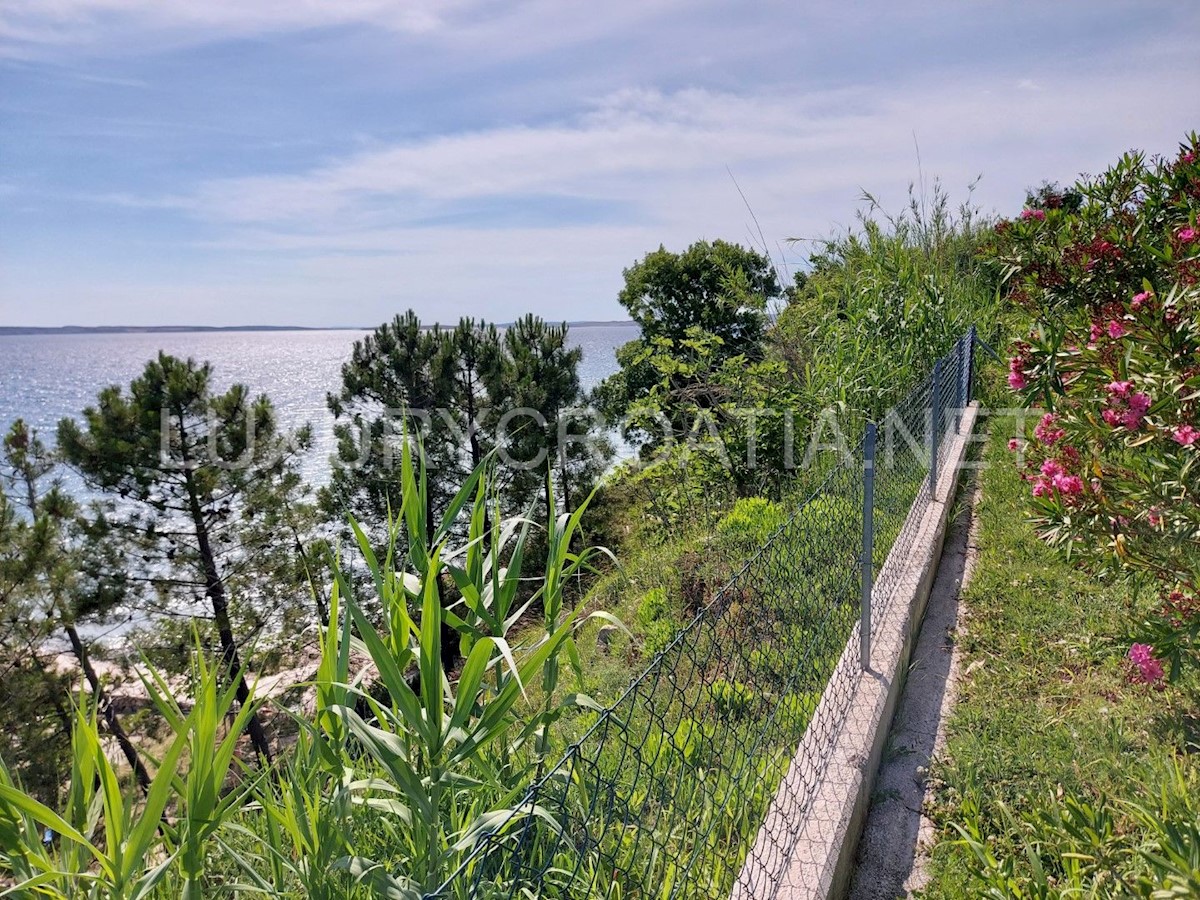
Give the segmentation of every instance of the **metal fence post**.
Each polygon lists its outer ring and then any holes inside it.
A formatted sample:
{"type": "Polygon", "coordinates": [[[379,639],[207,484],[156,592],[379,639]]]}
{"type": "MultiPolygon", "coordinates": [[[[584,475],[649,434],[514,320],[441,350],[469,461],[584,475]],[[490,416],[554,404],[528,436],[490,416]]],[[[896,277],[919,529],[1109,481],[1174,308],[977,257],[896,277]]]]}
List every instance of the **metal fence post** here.
{"type": "Polygon", "coordinates": [[[970,403],[973,399],[972,394],[974,370],[974,363],[975,349],[977,341],[977,330],[974,324],[969,329],[967,339],[967,362],[966,366],[965,401],[964,406],[970,403]]]}
{"type": "Polygon", "coordinates": [[[876,424],[867,423],[864,446],[863,515],[861,575],[860,656],[861,667],[864,671],[870,669],[871,631],[871,606],[873,587],[873,555],[874,533],[873,518],[876,442],[876,424]]]}
{"type": "Polygon", "coordinates": [[[954,381],[955,389],[954,393],[955,401],[954,414],[955,434],[961,434],[962,412],[965,405],[963,388],[964,380],[964,370],[966,358],[964,347],[965,336],[960,338],[955,342],[954,361],[954,381]]]}
{"type": "Polygon", "coordinates": [[[944,362],[940,359],[936,362],[932,377],[930,414],[931,418],[929,487],[931,501],[936,500],[936,492],[938,480],[938,458],[941,442],[941,394],[943,375],[942,370],[944,362]]]}

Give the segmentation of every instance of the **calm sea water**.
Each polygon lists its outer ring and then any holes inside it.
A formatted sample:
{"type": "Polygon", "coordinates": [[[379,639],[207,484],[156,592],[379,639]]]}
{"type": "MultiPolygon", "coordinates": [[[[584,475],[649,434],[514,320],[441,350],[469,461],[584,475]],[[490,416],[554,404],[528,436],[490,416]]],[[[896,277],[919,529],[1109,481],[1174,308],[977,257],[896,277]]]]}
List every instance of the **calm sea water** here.
{"type": "MultiPolygon", "coordinates": [[[[212,362],[217,388],[244,382],[254,393],[267,392],[288,428],[311,422],[315,445],[303,465],[304,474],[312,481],[323,482],[333,447],[332,418],[325,405],[326,393],[339,387],[341,365],[349,356],[353,343],[368,332],[350,331],[304,331],[300,332],[203,332],[156,334],[134,333],[111,334],[0,336],[0,426],[5,432],[14,419],[22,417],[52,442],[56,425],[62,417],[78,416],[83,408],[94,403],[99,389],[115,383],[126,387],[160,349],[174,355],[212,362]]],[[[586,391],[617,369],[614,350],[637,335],[633,325],[576,326],[570,329],[571,343],[582,348],[581,381],[586,391]]]]}

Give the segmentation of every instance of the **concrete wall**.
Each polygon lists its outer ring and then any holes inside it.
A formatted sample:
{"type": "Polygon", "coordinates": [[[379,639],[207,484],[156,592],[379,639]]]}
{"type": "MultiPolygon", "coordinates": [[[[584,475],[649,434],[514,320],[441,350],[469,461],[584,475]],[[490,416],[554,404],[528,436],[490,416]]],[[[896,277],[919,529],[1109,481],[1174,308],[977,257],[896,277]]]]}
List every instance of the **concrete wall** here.
{"type": "Polygon", "coordinates": [[[874,593],[870,669],[860,667],[859,629],[854,629],[740,873],[732,894],[734,900],[773,898],[780,900],[827,900],[845,897],[876,774],[893,716],[903,688],[903,681],[940,561],[952,503],[975,424],[978,404],[973,404],[964,411],[959,431],[948,438],[949,446],[932,502],[914,504],[904,528],[905,540],[894,547],[875,582],[888,588],[874,593]]]}

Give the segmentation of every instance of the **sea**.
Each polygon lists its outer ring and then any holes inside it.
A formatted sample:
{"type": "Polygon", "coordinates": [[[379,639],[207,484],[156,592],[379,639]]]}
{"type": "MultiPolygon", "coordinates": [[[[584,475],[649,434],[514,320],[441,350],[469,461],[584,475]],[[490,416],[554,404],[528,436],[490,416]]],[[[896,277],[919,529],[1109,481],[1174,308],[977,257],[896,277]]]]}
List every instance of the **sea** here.
{"type": "MultiPolygon", "coordinates": [[[[0,427],[5,433],[14,420],[22,418],[52,444],[57,423],[64,417],[78,417],[84,408],[95,403],[98,392],[107,385],[127,386],[159,351],[212,363],[215,387],[221,389],[235,383],[246,384],[254,394],[265,393],[272,399],[283,425],[291,429],[307,423],[313,427],[313,447],[301,463],[301,472],[310,483],[321,484],[328,478],[329,458],[334,449],[333,419],[326,406],[326,393],[339,389],[341,366],[350,356],[354,342],[370,332],[350,330],[311,330],[301,331],[140,332],[0,335],[0,427]]],[[[586,392],[618,369],[615,350],[638,334],[635,324],[571,325],[568,340],[583,351],[580,369],[581,385],[586,392]]]]}

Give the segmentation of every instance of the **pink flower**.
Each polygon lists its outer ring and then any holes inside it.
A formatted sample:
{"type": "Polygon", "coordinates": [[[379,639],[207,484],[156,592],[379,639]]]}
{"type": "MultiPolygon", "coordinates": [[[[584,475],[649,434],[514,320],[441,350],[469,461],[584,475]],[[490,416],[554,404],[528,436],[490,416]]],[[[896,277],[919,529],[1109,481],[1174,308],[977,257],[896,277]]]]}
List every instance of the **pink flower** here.
{"type": "Polygon", "coordinates": [[[1196,161],[1196,155],[1194,151],[1189,151],[1181,155],[1180,160],[1181,163],[1190,164],[1196,161]]]}
{"type": "Polygon", "coordinates": [[[1017,391],[1024,389],[1028,386],[1028,382],[1024,374],[1018,371],[1008,373],[1008,384],[1012,390],[1017,391]]]}
{"type": "Polygon", "coordinates": [[[1153,649],[1151,645],[1137,643],[1133,643],[1128,652],[1128,658],[1136,665],[1140,665],[1152,658],[1153,653],[1153,649]]]}
{"type": "Polygon", "coordinates": [[[1043,210],[1037,209],[1024,209],[1021,214],[1021,218],[1026,220],[1033,219],[1040,221],[1044,221],[1046,218],[1046,214],[1043,210]]]}
{"type": "Polygon", "coordinates": [[[1079,476],[1073,475],[1058,474],[1052,480],[1053,486],[1065,496],[1076,496],[1082,493],[1084,488],[1083,481],[1079,476]]]}
{"type": "Polygon", "coordinates": [[[1113,397],[1115,404],[1102,412],[1103,420],[1112,427],[1117,427],[1118,423],[1131,430],[1139,429],[1151,404],[1151,400],[1147,394],[1139,392],[1130,394],[1126,399],[1128,382],[1114,382],[1108,386],[1113,397]],[[1124,403],[1125,409],[1121,408],[1124,403]]]}
{"type": "Polygon", "coordinates": [[[1139,680],[1147,684],[1154,684],[1162,680],[1164,676],[1162,664],[1153,654],[1153,646],[1145,644],[1134,643],[1128,653],[1128,658],[1138,670],[1139,680]]]}
{"type": "Polygon", "coordinates": [[[1090,328],[1089,337],[1089,345],[1095,345],[1100,340],[1104,333],[1103,329],[1099,323],[1093,322],[1090,328]]]}
{"type": "Polygon", "coordinates": [[[1052,491],[1051,483],[1045,479],[1038,479],[1034,485],[1032,492],[1033,497],[1040,498],[1050,494],[1052,491]]]}
{"type": "Polygon", "coordinates": [[[1145,306],[1149,304],[1153,297],[1152,292],[1144,291],[1133,296],[1131,305],[1132,309],[1136,311],[1140,310],[1145,306]]]}
{"type": "Polygon", "coordinates": [[[1148,523],[1153,527],[1157,527],[1162,524],[1163,519],[1160,510],[1156,507],[1152,507],[1148,510],[1147,517],[1148,523]]]}
{"type": "Polygon", "coordinates": [[[1106,386],[1106,390],[1110,393],[1122,397],[1126,397],[1132,388],[1132,382],[1126,381],[1115,381],[1110,383],[1106,386]]]}
{"type": "Polygon", "coordinates": [[[1181,243],[1190,243],[1196,240],[1200,233],[1195,229],[1191,227],[1186,227],[1181,229],[1177,233],[1177,237],[1181,243]]]}
{"type": "Polygon", "coordinates": [[[1053,427],[1057,420],[1057,416],[1052,413],[1046,413],[1034,430],[1035,437],[1040,441],[1047,444],[1052,444],[1056,442],[1065,435],[1065,430],[1053,427]]]}
{"type": "Polygon", "coordinates": [[[1109,337],[1115,340],[1121,338],[1127,333],[1121,321],[1113,320],[1108,325],[1107,330],[1109,337]]]}
{"type": "Polygon", "coordinates": [[[1175,428],[1172,436],[1174,440],[1182,446],[1191,446],[1200,440],[1200,431],[1189,424],[1185,424],[1175,428]]]}
{"type": "Polygon", "coordinates": [[[1051,478],[1064,474],[1065,470],[1057,460],[1051,458],[1044,461],[1040,469],[1042,475],[1051,478]]]}
{"type": "Polygon", "coordinates": [[[1018,451],[1020,447],[1019,441],[1015,438],[1008,440],[1008,450],[1014,452],[1018,451]]]}
{"type": "Polygon", "coordinates": [[[1127,428],[1131,430],[1136,430],[1140,429],[1144,416],[1137,411],[1131,408],[1125,412],[1121,419],[1121,423],[1127,428]]]}

